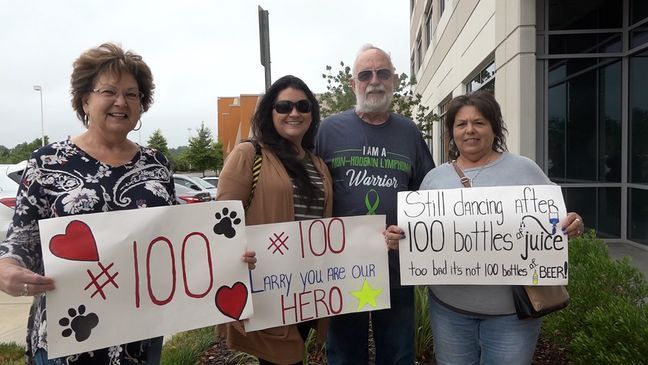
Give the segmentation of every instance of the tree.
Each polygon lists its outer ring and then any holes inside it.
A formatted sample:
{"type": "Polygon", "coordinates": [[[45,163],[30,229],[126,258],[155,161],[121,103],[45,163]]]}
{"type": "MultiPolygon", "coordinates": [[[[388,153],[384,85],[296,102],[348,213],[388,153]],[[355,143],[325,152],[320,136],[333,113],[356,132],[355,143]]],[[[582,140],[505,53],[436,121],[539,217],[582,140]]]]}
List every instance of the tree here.
{"type": "Polygon", "coordinates": [[[153,133],[149,138],[147,143],[148,147],[156,150],[160,152],[166,156],[168,156],[169,151],[166,138],[162,134],[160,129],[156,129],[153,133]]]}
{"type": "MultiPolygon", "coordinates": [[[[414,92],[414,88],[416,81],[414,77],[410,78],[404,73],[399,74],[399,83],[394,92],[394,96],[391,105],[391,110],[397,113],[405,116],[413,120],[428,141],[432,139],[432,127],[434,122],[441,120],[437,114],[430,112],[430,108],[421,103],[421,95],[414,92]]],[[[354,106],[356,101],[350,82],[352,78],[351,68],[340,62],[342,69],[333,74],[332,66],[326,65],[326,73],[321,75],[327,82],[327,91],[320,96],[321,110],[322,117],[326,117],[333,114],[346,110],[354,106]]]]}
{"type": "MultiPolygon", "coordinates": [[[[24,142],[19,144],[12,148],[7,148],[1,145],[0,154],[0,163],[14,164],[24,160],[28,159],[34,151],[41,147],[41,138],[37,138],[30,142],[24,142]]],[[[45,144],[48,144],[49,139],[45,135],[45,144]]]]}
{"type": "Polygon", "coordinates": [[[222,145],[215,143],[211,135],[211,130],[204,125],[203,121],[200,128],[197,131],[197,136],[189,138],[189,147],[185,155],[186,159],[190,163],[192,168],[200,171],[204,174],[205,170],[210,169],[218,170],[222,165],[222,145]]]}

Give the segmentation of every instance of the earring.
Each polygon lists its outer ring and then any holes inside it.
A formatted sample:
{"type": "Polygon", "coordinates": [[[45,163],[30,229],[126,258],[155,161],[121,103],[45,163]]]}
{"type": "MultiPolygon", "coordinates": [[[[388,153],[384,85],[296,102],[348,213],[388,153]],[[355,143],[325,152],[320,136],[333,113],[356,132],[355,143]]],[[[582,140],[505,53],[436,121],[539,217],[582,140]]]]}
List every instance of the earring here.
{"type": "Polygon", "coordinates": [[[87,127],[89,123],[89,119],[88,114],[84,114],[83,119],[83,124],[87,127]]]}
{"type": "Polygon", "coordinates": [[[132,130],[134,131],[139,131],[141,129],[142,125],[141,119],[138,119],[138,123],[137,127],[132,130]]]}

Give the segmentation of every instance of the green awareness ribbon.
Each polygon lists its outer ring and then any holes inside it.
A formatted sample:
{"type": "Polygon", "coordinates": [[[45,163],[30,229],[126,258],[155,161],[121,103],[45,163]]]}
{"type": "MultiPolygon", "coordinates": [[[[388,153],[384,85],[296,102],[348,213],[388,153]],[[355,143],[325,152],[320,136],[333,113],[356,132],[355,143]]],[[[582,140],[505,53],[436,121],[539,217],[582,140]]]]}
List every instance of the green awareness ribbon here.
{"type": "Polygon", "coordinates": [[[379,195],[376,190],[372,189],[366,193],[364,200],[365,204],[368,210],[367,215],[375,215],[380,202],[380,198],[379,195]],[[373,191],[374,195],[375,198],[373,204],[370,201],[370,195],[373,191]]]}

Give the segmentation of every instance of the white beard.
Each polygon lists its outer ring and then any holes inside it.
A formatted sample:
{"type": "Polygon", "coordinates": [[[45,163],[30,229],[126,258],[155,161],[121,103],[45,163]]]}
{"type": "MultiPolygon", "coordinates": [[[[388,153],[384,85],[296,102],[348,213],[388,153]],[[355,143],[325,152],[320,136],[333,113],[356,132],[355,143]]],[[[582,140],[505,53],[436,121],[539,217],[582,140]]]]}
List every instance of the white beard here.
{"type": "Polygon", "coordinates": [[[356,92],[356,106],[355,108],[357,112],[368,113],[383,113],[388,112],[393,97],[392,93],[385,92],[379,96],[379,94],[373,94],[368,98],[365,97],[369,92],[378,90],[379,91],[386,91],[383,85],[376,87],[368,86],[366,90],[364,96],[356,92]]]}

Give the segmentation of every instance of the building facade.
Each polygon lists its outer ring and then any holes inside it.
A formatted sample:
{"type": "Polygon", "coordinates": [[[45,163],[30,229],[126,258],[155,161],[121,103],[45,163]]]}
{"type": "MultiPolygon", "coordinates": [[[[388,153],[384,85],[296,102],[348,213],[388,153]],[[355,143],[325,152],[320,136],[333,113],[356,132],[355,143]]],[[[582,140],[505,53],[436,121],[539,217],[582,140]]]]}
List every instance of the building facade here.
{"type": "Polygon", "coordinates": [[[235,145],[243,139],[248,139],[251,135],[251,121],[253,114],[260,99],[260,95],[241,95],[236,97],[219,97],[217,102],[218,112],[218,137],[223,146],[223,156],[225,157],[231,152],[235,145]]]}
{"type": "MultiPolygon", "coordinates": [[[[411,72],[419,82],[416,91],[423,96],[422,102],[443,116],[445,104],[453,97],[479,89],[492,90],[500,104],[509,132],[507,143],[510,151],[533,158],[553,181],[562,187],[567,207],[582,214],[588,227],[596,230],[599,236],[611,241],[622,241],[648,245],[648,112],[648,36],[648,1],[642,0],[410,0],[410,30],[411,72]]],[[[447,141],[440,122],[433,132],[435,162],[446,161],[447,141]]]]}

